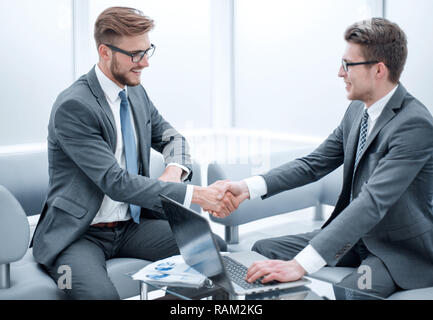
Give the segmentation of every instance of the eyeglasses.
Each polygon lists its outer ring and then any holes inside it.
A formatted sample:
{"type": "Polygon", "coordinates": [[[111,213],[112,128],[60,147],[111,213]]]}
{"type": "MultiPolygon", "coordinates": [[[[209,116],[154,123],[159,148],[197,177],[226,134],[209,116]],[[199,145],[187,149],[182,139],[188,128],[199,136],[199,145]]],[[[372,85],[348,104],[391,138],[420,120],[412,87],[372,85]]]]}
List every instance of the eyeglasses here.
{"type": "Polygon", "coordinates": [[[364,65],[379,63],[379,61],[367,61],[363,62],[349,63],[343,59],[342,60],[342,66],[345,72],[349,72],[348,71],[349,66],[364,65]]]}
{"type": "Polygon", "coordinates": [[[141,61],[146,54],[148,60],[154,53],[155,49],[155,45],[151,44],[151,46],[147,49],[143,51],[141,50],[142,51],[129,52],[121,49],[109,44],[104,44],[112,50],[118,52],[122,53],[128,56],[130,56],[133,63],[137,63],[141,61]]]}

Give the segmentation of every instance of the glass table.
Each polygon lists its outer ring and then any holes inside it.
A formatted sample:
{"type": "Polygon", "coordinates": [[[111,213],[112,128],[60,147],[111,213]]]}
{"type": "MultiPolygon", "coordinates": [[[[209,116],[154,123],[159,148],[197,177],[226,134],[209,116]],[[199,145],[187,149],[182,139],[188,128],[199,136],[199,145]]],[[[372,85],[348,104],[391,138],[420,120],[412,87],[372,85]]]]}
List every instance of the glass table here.
{"type": "MultiPolygon", "coordinates": [[[[317,293],[309,286],[301,286],[287,289],[270,291],[271,292],[258,293],[242,296],[234,296],[221,287],[215,285],[208,284],[200,288],[172,287],[156,284],[140,280],[140,300],[148,300],[148,292],[151,290],[160,290],[164,291],[166,295],[158,299],[163,300],[198,300],[202,299],[211,300],[330,300],[329,298],[322,296],[317,293]]],[[[383,298],[371,295],[359,290],[356,292],[364,295],[365,299],[374,300],[382,300],[383,298]]],[[[327,283],[335,288],[346,289],[340,286],[330,283],[327,283]]],[[[319,280],[307,278],[313,282],[319,280]]]]}

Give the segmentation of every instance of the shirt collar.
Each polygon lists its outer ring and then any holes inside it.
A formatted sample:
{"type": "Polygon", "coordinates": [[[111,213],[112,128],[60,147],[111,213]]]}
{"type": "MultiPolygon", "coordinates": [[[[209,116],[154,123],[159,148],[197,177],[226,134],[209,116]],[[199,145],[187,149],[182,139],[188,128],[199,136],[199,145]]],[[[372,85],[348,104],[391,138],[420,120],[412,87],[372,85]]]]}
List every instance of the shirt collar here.
{"type": "Polygon", "coordinates": [[[96,75],[99,82],[103,91],[108,99],[113,103],[114,102],[119,98],[119,92],[123,90],[127,91],[127,87],[123,88],[120,87],[105,75],[101,70],[99,66],[100,65],[96,65],[95,70],[96,75]]]}
{"type": "Polygon", "coordinates": [[[376,121],[378,117],[379,117],[386,105],[389,101],[395,92],[398,86],[397,84],[389,93],[379,100],[369,107],[367,110],[369,117],[372,121],[376,121]]]}

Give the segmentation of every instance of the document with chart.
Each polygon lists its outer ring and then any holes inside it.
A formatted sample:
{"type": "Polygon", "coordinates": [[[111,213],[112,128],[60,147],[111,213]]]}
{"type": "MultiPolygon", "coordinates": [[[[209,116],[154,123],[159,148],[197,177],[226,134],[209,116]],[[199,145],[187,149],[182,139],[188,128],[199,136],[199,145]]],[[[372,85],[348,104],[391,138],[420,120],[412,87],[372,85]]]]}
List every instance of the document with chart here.
{"type": "Polygon", "coordinates": [[[166,286],[178,286],[199,288],[203,286],[206,282],[208,278],[203,275],[185,263],[184,259],[181,255],[177,255],[161,260],[157,261],[146,266],[131,276],[135,280],[145,281],[147,283],[166,286]]]}

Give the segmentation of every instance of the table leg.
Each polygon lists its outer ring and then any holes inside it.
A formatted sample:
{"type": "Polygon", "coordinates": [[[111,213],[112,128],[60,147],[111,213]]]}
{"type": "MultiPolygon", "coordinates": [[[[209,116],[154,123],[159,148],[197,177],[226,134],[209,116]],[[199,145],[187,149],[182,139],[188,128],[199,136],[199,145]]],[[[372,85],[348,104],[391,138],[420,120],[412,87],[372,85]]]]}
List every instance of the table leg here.
{"type": "Polygon", "coordinates": [[[140,281],[140,299],[143,300],[148,300],[148,286],[144,281],[140,281]]]}

